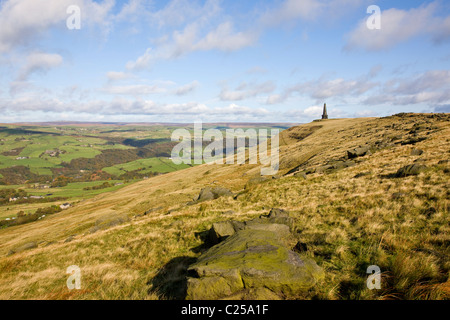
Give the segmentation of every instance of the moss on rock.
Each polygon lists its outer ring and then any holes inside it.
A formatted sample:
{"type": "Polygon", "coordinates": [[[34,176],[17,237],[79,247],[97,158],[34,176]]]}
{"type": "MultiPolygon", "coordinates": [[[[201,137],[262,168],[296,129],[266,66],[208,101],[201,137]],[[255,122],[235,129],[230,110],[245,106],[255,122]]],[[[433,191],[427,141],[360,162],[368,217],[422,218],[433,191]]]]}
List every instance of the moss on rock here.
{"type": "Polygon", "coordinates": [[[266,296],[269,289],[272,296],[294,298],[315,284],[317,280],[323,277],[323,271],[314,261],[301,257],[296,253],[285,247],[280,236],[271,231],[254,229],[245,229],[237,232],[219,244],[213,247],[200,257],[198,261],[189,267],[188,273],[192,275],[188,280],[187,299],[199,300],[204,299],[223,299],[235,294],[240,294],[243,298],[249,297],[246,293],[252,292],[252,299],[258,299],[257,292],[264,292],[266,296]]]}

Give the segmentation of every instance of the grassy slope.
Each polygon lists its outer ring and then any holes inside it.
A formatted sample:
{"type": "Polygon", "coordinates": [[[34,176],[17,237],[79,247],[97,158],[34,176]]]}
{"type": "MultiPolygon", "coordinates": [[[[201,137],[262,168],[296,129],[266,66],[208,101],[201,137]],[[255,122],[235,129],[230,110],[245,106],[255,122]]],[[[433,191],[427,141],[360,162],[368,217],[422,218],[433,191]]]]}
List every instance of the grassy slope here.
{"type": "MultiPolygon", "coordinates": [[[[416,177],[394,178],[385,177],[419,158],[409,154],[413,146],[399,145],[378,151],[356,166],[329,174],[313,174],[306,180],[291,176],[274,179],[259,185],[237,200],[223,198],[191,206],[185,206],[204,186],[214,184],[227,187],[236,192],[242,190],[248,180],[259,173],[258,165],[203,165],[149,179],[78,203],[75,207],[37,222],[0,230],[0,298],[77,299],[160,299],[170,294],[170,290],[153,290],[154,279],[161,279],[161,268],[170,262],[180,261],[179,257],[195,257],[200,254],[194,249],[203,243],[196,233],[207,230],[213,222],[229,219],[246,219],[267,213],[270,208],[278,207],[290,210],[296,219],[296,234],[308,247],[308,253],[326,270],[326,280],[315,287],[305,298],[338,299],[405,298],[410,299],[449,298],[449,243],[450,239],[449,212],[449,174],[436,162],[449,157],[450,122],[429,119],[436,128],[425,141],[415,145],[425,151],[421,157],[430,168],[416,177]],[[152,208],[159,208],[148,215],[134,218],[129,222],[91,235],[88,231],[97,219],[122,213],[132,217],[152,208]],[[373,264],[380,266],[382,272],[382,290],[369,291],[365,285],[367,267],[373,264]],[[66,286],[66,268],[74,264],[80,266],[82,274],[82,290],[69,291],[66,286]],[[8,250],[31,241],[39,242],[38,248],[8,256],[8,250]],[[404,196],[398,200],[391,197],[396,192],[404,192],[404,196]],[[431,206],[437,211],[429,217],[424,214],[431,206]],[[360,178],[353,177],[362,171],[369,174],[360,178]],[[63,242],[71,235],[75,235],[73,242],[63,242]]],[[[347,149],[383,138],[406,133],[416,121],[427,121],[422,115],[415,118],[374,118],[331,120],[303,125],[282,133],[280,140],[280,174],[306,162],[312,167],[324,164],[327,160],[343,156],[347,149]],[[323,126],[304,139],[310,127],[323,126]]],[[[166,284],[183,279],[172,273],[161,281],[166,284]]]]}

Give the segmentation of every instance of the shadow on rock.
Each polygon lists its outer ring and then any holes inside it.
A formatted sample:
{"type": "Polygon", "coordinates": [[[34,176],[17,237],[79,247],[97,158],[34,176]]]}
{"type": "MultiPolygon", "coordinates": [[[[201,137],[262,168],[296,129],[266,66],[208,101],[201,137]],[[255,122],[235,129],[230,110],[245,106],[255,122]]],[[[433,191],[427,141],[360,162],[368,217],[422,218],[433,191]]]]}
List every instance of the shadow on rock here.
{"type": "Polygon", "coordinates": [[[208,229],[208,230],[200,232],[196,232],[195,235],[198,238],[203,242],[200,245],[195,247],[191,249],[192,252],[197,253],[203,253],[209,249],[217,243],[212,242],[211,239],[211,230],[208,229]]]}
{"type": "Polygon", "coordinates": [[[197,259],[192,257],[182,256],[184,257],[178,257],[171,260],[159,270],[158,274],[147,284],[152,285],[150,292],[158,294],[161,298],[171,300],[184,300],[187,292],[187,270],[189,266],[197,261],[197,259]]]}

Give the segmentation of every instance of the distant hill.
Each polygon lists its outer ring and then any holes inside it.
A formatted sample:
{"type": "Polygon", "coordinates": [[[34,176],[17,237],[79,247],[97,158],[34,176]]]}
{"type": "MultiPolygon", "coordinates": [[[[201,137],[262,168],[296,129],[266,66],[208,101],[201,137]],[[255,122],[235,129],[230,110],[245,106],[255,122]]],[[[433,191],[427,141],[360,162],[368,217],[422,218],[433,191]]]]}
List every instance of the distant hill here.
{"type": "MultiPolygon", "coordinates": [[[[28,122],[12,123],[4,124],[0,123],[0,125],[6,125],[29,126],[78,126],[82,127],[87,126],[175,126],[179,127],[192,125],[192,123],[176,123],[154,122],[89,122],[67,121],[55,121],[53,122],[28,122]]],[[[297,123],[264,123],[242,122],[238,123],[234,122],[232,123],[203,123],[203,125],[208,127],[215,126],[222,126],[231,128],[236,127],[242,128],[249,127],[259,127],[263,125],[273,127],[277,127],[288,128],[299,124],[297,123]]]]}

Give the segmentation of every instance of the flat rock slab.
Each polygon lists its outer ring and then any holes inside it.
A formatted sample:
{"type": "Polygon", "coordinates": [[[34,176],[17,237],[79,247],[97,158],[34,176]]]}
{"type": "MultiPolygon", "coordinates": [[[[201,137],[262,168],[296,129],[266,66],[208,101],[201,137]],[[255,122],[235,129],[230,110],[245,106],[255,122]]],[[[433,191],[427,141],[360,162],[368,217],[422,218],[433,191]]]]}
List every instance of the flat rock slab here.
{"type": "Polygon", "coordinates": [[[417,175],[427,169],[427,166],[420,164],[416,164],[418,163],[410,165],[400,168],[396,173],[395,176],[398,177],[404,177],[413,175],[417,175]]]}
{"type": "Polygon", "coordinates": [[[282,209],[272,208],[267,216],[261,216],[252,220],[243,222],[233,220],[213,223],[213,224],[209,232],[209,240],[212,244],[216,244],[224,240],[239,231],[245,229],[253,229],[270,231],[274,232],[279,236],[287,238],[290,236],[290,229],[293,225],[293,221],[288,212],[282,209]]]}
{"type": "Polygon", "coordinates": [[[302,257],[285,246],[280,236],[272,231],[255,229],[239,230],[222,242],[210,249],[199,258],[197,262],[190,266],[188,270],[189,275],[186,300],[211,300],[228,298],[237,296],[241,299],[294,298],[314,285],[317,281],[323,277],[323,271],[314,261],[302,257]]]}
{"type": "Polygon", "coordinates": [[[213,200],[223,196],[233,196],[233,193],[228,189],[221,187],[216,187],[210,188],[212,187],[206,187],[201,190],[200,193],[197,198],[194,199],[194,202],[200,202],[204,201],[213,200]]]}

